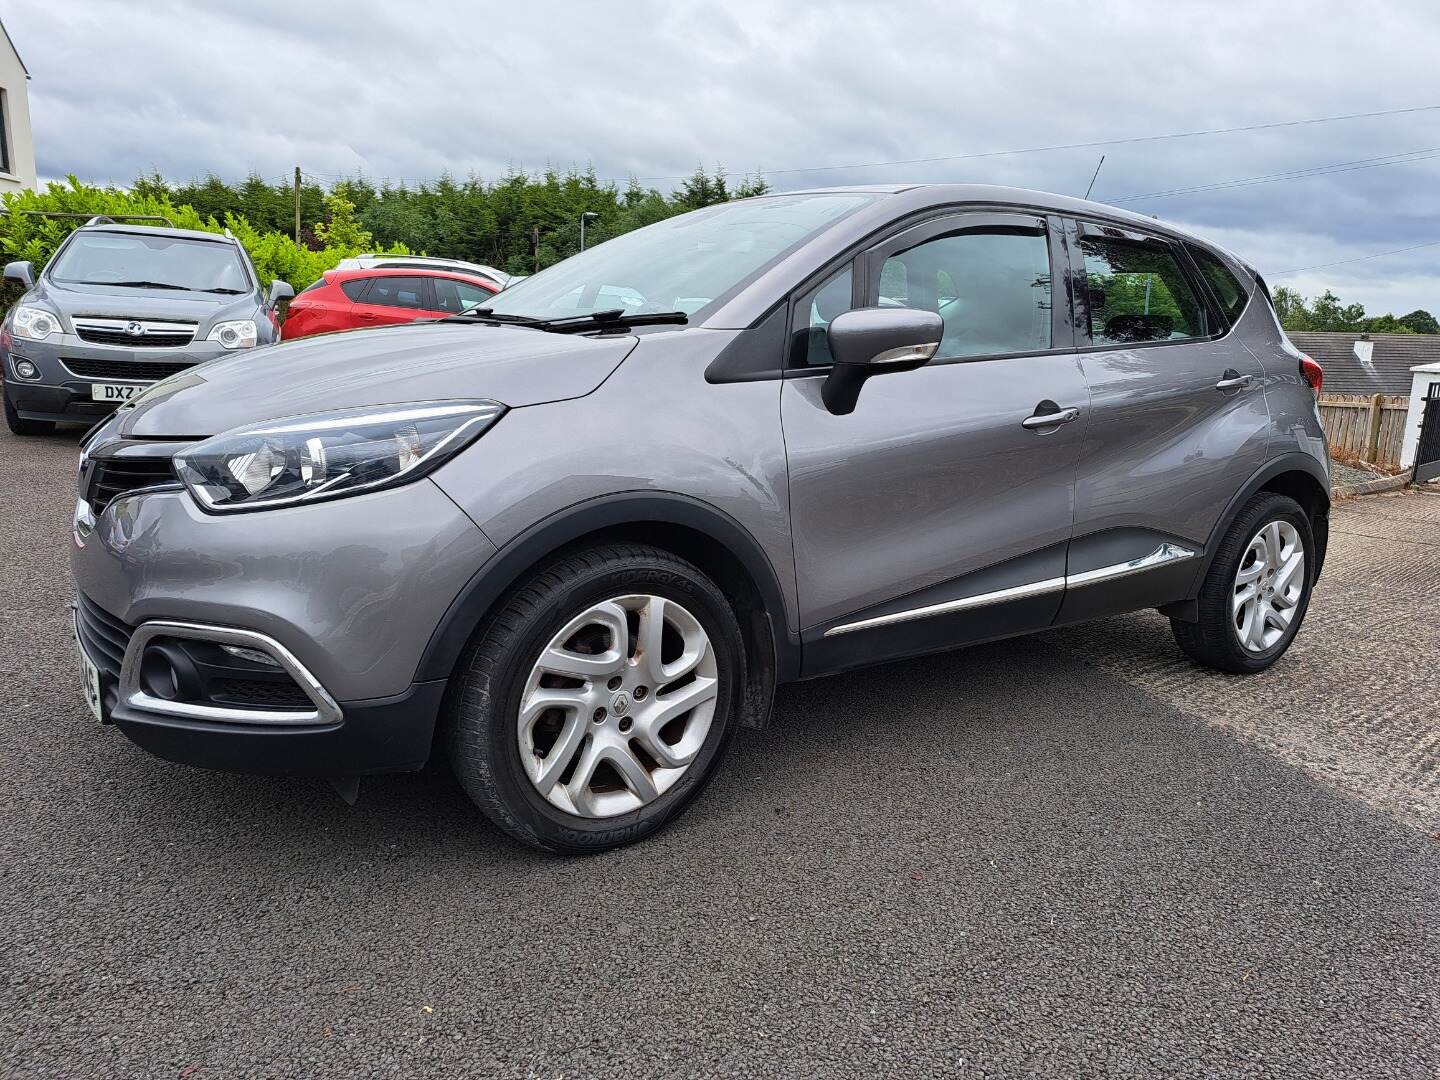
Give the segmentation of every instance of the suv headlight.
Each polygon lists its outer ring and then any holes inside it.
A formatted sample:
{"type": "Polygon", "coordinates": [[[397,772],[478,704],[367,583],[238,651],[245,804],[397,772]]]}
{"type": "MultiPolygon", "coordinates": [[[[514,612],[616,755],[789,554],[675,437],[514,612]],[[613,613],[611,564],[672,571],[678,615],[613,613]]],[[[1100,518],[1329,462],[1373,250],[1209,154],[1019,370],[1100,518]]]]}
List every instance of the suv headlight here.
{"type": "Polygon", "coordinates": [[[255,347],[258,337],[257,324],[252,320],[235,320],[217,323],[211,330],[207,337],[208,341],[219,343],[224,349],[239,349],[255,347]]]}
{"type": "Polygon", "coordinates": [[[13,319],[13,332],[16,337],[36,341],[43,341],[54,333],[58,333],[61,328],[58,316],[46,309],[30,306],[21,306],[16,308],[13,319]]]}
{"type": "Polygon", "coordinates": [[[347,496],[407,483],[422,476],[465,447],[500,418],[507,408],[491,400],[416,403],[326,412],[244,427],[217,435],[175,455],[175,471],[202,507],[213,512],[258,510],[347,496]]]}

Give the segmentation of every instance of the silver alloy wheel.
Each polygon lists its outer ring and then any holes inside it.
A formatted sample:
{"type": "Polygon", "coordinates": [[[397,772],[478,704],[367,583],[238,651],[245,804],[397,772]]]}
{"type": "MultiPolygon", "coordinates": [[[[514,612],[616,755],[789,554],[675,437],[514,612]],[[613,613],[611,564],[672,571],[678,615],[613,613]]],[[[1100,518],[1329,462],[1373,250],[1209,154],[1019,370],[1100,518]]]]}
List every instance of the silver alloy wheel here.
{"type": "Polygon", "coordinates": [[[1300,533],[1289,521],[1279,520],[1266,523],[1251,540],[1243,556],[1235,579],[1232,597],[1232,623],[1241,645],[1250,652],[1261,653],[1273,647],[1284,635],[1293,621],[1305,586],[1305,553],[1300,533]]]}
{"type": "Polygon", "coordinates": [[[714,716],[719,684],[715,650],[699,621],[679,602],[654,595],[626,595],[597,603],[567,622],[542,651],[526,681],[517,719],[518,748],[526,772],[539,794],[559,809],[585,818],[606,818],[632,811],[652,802],[683,777],[705,743],[714,716]]]}

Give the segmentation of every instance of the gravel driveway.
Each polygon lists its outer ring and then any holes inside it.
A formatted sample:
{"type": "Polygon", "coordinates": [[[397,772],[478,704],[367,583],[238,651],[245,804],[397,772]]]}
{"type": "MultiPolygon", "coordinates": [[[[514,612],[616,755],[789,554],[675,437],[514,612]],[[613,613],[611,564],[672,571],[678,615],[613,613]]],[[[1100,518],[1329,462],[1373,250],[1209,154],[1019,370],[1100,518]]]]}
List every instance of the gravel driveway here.
{"type": "Polygon", "coordinates": [[[549,860],[501,843],[442,769],[369,781],[352,809],[318,784],[202,773],[153,760],[85,718],[68,650],[66,549],[75,441],[0,439],[0,749],[7,767],[0,808],[0,1077],[458,1076],[559,1077],[1189,1076],[1433,1077],[1440,1064],[1440,846],[1420,828],[1434,811],[1436,496],[1375,499],[1340,510],[1328,574],[1293,655],[1261,680],[1203,677],[1177,663],[1156,619],[1141,615],[785,689],[768,731],[742,734],[718,781],[683,821],[656,840],[603,858],[549,860]]]}

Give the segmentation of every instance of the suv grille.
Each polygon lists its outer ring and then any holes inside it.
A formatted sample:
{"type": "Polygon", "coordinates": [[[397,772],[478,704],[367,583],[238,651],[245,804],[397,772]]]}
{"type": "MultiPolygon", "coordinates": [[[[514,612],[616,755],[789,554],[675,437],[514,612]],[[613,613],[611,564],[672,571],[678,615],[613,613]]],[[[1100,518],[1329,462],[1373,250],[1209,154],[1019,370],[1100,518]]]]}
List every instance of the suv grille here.
{"type": "Polygon", "coordinates": [[[83,341],[95,344],[140,348],[170,348],[183,347],[191,343],[195,335],[196,325],[192,323],[166,322],[147,320],[92,317],[77,317],[72,319],[77,336],[83,341]]]}
{"type": "Polygon", "coordinates": [[[111,379],[139,381],[157,381],[192,366],[192,362],[141,362],[69,358],[62,360],[62,364],[73,374],[79,377],[98,380],[111,379]]]}
{"type": "Polygon", "coordinates": [[[77,633],[87,654],[100,670],[111,677],[118,678],[125,653],[133,633],[132,627],[102,609],[82,595],[78,599],[76,611],[77,633]]]}
{"type": "Polygon", "coordinates": [[[168,458],[99,458],[93,459],[83,493],[85,500],[89,502],[95,514],[99,515],[114,499],[132,491],[164,484],[179,484],[168,458]]]}

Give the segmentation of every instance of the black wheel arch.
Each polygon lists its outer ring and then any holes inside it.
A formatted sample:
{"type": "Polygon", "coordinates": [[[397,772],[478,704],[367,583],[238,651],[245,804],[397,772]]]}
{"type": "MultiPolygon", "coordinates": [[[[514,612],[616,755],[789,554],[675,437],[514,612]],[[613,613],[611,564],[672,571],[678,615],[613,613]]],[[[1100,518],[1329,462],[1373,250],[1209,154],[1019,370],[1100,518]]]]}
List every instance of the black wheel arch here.
{"type": "Polygon", "coordinates": [[[509,542],[478,570],[450,605],[430,638],[415,676],[416,680],[449,679],[468,642],[500,602],[535,569],[579,547],[616,540],[632,540],[664,548],[690,561],[717,583],[733,603],[745,638],[750,679],[741,716],[742,726],[761,726],[768,717],[774,685],[799,678],[800,642],[788,629],[788,609],[775,569],[754,536],[729,514],[705,502],[677,493],[645,491],[618,493],[594,498],[550,515],[509,542]]]}
{"type": "Polygon", "coordinates": [[[1195,621],[1194,603],[1220,543],[1249,499],[1259,491],[1273,491],[1291,497],[1304,508],[1310,520],[1316,545],[1315,580],[1319,578],[1324,563],[1328,540],[1328,526],[1331,501],[1329,476],[1323,464],[1313,456],[1299,451],[1284,454],[1270,460],[1260,467],[1230,499],[1206,541],[1202,558],[1188,592],[1189,599],[1160,608],[1163,614],[1186,621],[1195,621]]]}

